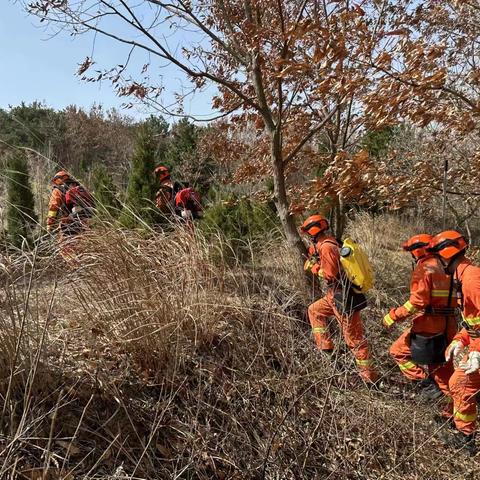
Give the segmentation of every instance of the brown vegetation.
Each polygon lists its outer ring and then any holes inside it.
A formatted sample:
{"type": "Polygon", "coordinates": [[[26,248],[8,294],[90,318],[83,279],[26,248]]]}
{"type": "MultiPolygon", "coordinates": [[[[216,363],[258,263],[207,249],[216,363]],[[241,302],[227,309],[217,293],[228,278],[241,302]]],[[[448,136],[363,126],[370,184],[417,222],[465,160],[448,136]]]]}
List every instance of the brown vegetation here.
{"type": "Polygon", "coordinates": [[[72,478],[148,479],[193,478],[205,479],[296,478],[364,479],[467,478],[477,462],[444,448],[434,434],[443,427],[432,422],[435,407],[418,402],[386,354],[392,337],[381,330],[380,317],[387,307],[405,297],[410,262],[398,249],[398,231],[403,237],[419,228],[411,224],[407,227],[396,217],[371,217],[364,215],[349,225],[350,233],[363,242],[373,259],[378,278],[370,309],[365,312],[366,324],[383,377],[378,389],[369,389],[357,378],[352,358],[341,344],[331,358],[315,353],[302,309],[317,292],[303,293],[303,281],[294,277],[296,258],[280,239],[253,252],[250,264],[228,267],[222,256],[227,249],[220,241],[194,236],[180,230],[166,236],[144,238],[130,231],[98,230],[87,235],[81,242],[82,267],[49,267],[43,252],[6,257],[2,266],[1,317],[1,387],[2,401],[1,478],[72,478]]]}

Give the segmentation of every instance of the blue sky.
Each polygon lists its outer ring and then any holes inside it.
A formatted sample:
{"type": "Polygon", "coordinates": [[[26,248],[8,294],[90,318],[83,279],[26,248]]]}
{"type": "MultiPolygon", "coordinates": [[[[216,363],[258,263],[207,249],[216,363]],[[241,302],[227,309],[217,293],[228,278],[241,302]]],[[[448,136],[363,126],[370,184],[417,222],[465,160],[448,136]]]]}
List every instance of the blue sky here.
{"type": "MultiPolygon", "coordinates": [[[[49,106],[60,109],[72,103],[87,108],[96,103],[101,103],[105,108],[120,107],[126,100],[116,96],[109,83],[89,83],[81,81],[75,74],[79,64],[88,56],[94,53],[93,57],[100,66],[109,67],[123,62],[127,51],[124,46],[114,43],[110,40],[98,37],[94,40],[93,35],[85,35],[73,38],[67,32],[52,37],[35,19],[24,12],[21,5],[10,0],[3,0],[0,16],[0,60],[1,70],[0,107],[4,108],[10,105],[16,105],[23,101],[29,103],[36,100],[45,102],[49,106]]],[[[185,105],[186,111],[191,114],[210,114],[208,95],[202,95],[185,105]]],[[[164,82],[167,92],[173,92],[181,80],[173,69],[166,76],[164,82]]],[[[143,117],[147,112],[144,107],[135,108],[123,112],[138,118],[143,117]]],[[[149,59],[139,57],[135,59],[134,67],[142,64],[149,59]]]]}

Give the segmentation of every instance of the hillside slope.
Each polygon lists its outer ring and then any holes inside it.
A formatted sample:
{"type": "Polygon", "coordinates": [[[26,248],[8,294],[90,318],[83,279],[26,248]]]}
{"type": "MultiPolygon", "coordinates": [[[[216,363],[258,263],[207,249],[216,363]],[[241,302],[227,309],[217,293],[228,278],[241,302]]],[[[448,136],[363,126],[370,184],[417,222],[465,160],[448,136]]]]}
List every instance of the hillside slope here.
{"type": "Polygon", "coordinates": [[[416,399],[388,356],[388,347],[401,329],[386,334],[381,326],[381,317],[388,307],[404,299],[408,286],[409,260],[398,250],[399,239],[420,227],[406,226],[392,217],[374,219],[361,215],[348,231],[368,249],[377,273],[377,284],[364,317],[373,353],[383,377],[376,389],[369,389],[357,376],[352,358],[337,334],[337,349],[331,356],[317,353],[313,348],[309,328],[303,316],[304,308],[319,292],[305,293],[303,280],[294,275],[296,260],[281,239],[253,252],[249,264],[238,263],[221,237],[207,239],[180,231],[149,239],[134,233],[101,228],[89,234],[81,243],[78,263],[65,264],[55,252],[4,257],[0,297],[2,354],[1,365],[2,424],[0,478],[55,479],[93,478],[126,479],[455,479],[474,478],[480,462],[444,447],[437,434],[446,427],[433,421],[437,406],[425,404],[416,399]]]}

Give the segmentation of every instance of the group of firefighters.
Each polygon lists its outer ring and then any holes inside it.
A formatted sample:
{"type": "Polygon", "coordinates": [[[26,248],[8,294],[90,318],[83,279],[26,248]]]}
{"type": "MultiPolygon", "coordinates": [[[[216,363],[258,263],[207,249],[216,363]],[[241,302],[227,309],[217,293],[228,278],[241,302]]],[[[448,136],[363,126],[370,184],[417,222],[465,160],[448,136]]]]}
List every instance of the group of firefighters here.
{"type": "MultiPolygon", "coordinates": [[[[417,384],[418,392],[426,398],[433,400],[443,396],[446,403],[439,416],[456,428],[447,437],[447,443],[467,450],[471,455],[475,453],[476,395],[480,390],[480,268],[473,265],[465,256],[468,245],[464,237],[456,231],[445,231],[433,236],[426,234],[415,235],[403,244],[403,249],[411,254],[415,263],[410,285],[410,297],[403,305],[392,309],[383,317],[383,325],[387,328],[411,318],[412,323],[391,346],[390,353],[403,375],[417,384]],[[462,330],[457,331],[456,310],[462,311],[462,330]]],[[[329,231],[329,222],[321,215],[317,214],[308,217],[300,228],[310,241],[309,253],[304,269],[326,282],[326,295],[308,306],[308,315],[315,343],[319,351],[331,353],[335,349],[329,331],[329,319],[333,317],[337,320],[346,343],[353,353],[360,377],[372,385],[379,384],[379,378],[372,361],[360,314],[366,303],[365,295],[355,290],[341,263],[341,244],[329,231]]],[[[65,236],[76,235],[84,229],[94,204],[92,196],[64,170],[54,176],[47,220],[47,231],[58,232],[60,242],[65,236]]],[[[169,170],[164,166],[159,166],[154,171],[159,187],[155,200],[156,206],[164,213],[173,212],[186,223],[200,217],[202,212],[199,198],[194,189],[172,181],[169,170]]]]}
{"type": "MultiPolygon", "coordinates": [[[[458,448],[463,448],[471,455],[475,454],[475,435],[477,410],[477,394],[480,390],[480,268],[473,264],[464,256],[469,244],[458,231],[448,230],[435,235],[421,234],[413,236],[403,244],[403,249],[412,255],[415,265],[411,278],[409,299],[402,305],[389,311],[383,318],[383,327],[390,328],[396,323],[411,319],[411,325],[391,346],[390,353],[404,376],[417,383],[419,393],[432,400],[443,396],[446,404],[439,417],[454,428],[446,435],[445,442],[458,448]],[[456,309],[461,311],[462,321],[461,330],[457,332],[456,309]]],[[[364,307],[363,302],[347,302],[353,287],[342,269],[340,244],[328,231],[329,223],[322,215],[313,215],[305,220],[300,230],[309,238],[311,244],[305,269],[323,280],[327,287],[326,295],[309,306],[308,313],[316,346],[322,352],[332,352],[334,348],[328,329],[328,318],[335,317],[341,329],[346,343],[354,355],[360,377],[374,385],[379,379],[371,358],[359,311],[364,307]]]]}
{"type": "MultiPolygon", "coordinates": [[[[47,215],[47,233],[56,234],[58,239],[62,256],[67,259],[75,255],[75,245],[83,232],[88,228],[90,219],[95,211],[95,200],[85,187],[81,185],[78,181],[65,170],[61,170],[55,174],[51,181],[52,188],[47,215]]],[[[202,218],[202,208],[199,195],[193,188],[176,182],[172,182],[170,173],[167,167],[160,165],[153,171],[157,184],[158,190],[155,196],[155,205],[164,216],[180,220],[184,224],[191,226],[194,219],[202,218]]]]}

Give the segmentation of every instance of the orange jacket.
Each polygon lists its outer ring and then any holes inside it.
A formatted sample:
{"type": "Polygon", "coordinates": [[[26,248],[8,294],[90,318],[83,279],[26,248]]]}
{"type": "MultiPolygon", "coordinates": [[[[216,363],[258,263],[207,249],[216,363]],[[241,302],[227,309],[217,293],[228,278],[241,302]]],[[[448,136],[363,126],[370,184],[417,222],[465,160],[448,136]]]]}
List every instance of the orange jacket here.
{"type": "MultiPolygon", "coordinates": [[[[387,324],[403,321],[413,316],[412,332],[435,334],[446,331],[446,315],[453,318],[449,329],[454,328],[453,313],[443,309],[456,307],[456,295],[453,289],[450,304],[448,300],[452,277],[446,274],[443,267],[438,258],[431,256],[427,256],[418,261],[411,277],[409,300],[399,307],[391,311],[384,320],[387,324]]],[[[456,332],[448,332],[452,335],[456,332]]]]}
{"type": "Polygon", "coordinates": [[[464,328],[455,336],[455,340],[461,340],[464,345],[469,347],[469,351],[480,351],[480,268],[474,265],[467,259],[463,259],[458,266],[455,274],[462,285],[463,307],[462,314],[464,321],[468,325],[468,329],[464,328]]]}
{"type": "Polygon", "coordinates": [[[155,202],[157,206],[161,211],[166,212],[170,211],[173,207],[173,184],[170,179],[160,183],[160,188],[157,192],[155,202]]]}
{"type": "Polygon", "coordinates": [[[65,200],[65,193],[59,188],[53,187],[50,198],[49,203],[47,218],[47,230],[51,231],[60,224],[62,218],[68,215],[68,211],[66,207],[65,200]]]}
{"type": "Polygon", "coordinates": [[[338,243],[333,236],[328,236],[315,244],[310,246],[308,251],[309,255],[309,259],[307,263],[316,257],[316,263],[311,270],[314,274],[318,273],[326,282],[330,286],[339,281],[341,276],[340,257],[338,243]]]}

